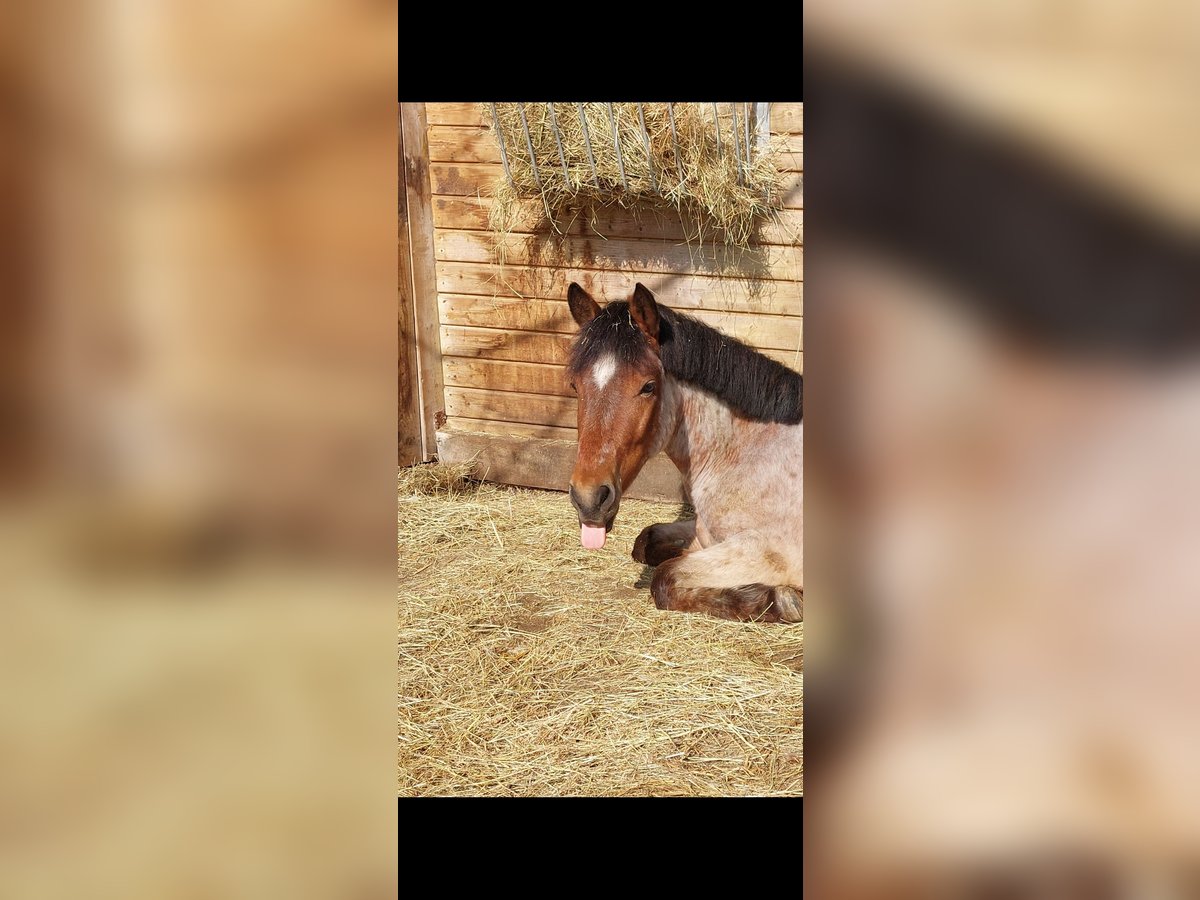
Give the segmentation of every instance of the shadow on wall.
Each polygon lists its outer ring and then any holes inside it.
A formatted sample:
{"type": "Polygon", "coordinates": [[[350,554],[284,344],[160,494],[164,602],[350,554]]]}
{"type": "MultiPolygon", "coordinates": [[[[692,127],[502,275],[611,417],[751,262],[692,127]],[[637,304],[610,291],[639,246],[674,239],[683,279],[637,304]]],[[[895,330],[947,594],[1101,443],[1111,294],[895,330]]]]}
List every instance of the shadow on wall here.
{"type": "MultiPolygon", "coordinates": [[[[680,224],[678,238],[624,240],[597,230],[597,207],[583,207],[571,212],[566,222],[554,223],[543,213],[531,235],[510,237],[522,241],[520,249],[533,266],[561,266],[566,259],[574,266],[635,272],[653,272],[664,269],[685,271],[668,272],[659,276],[657,290],[665,290],[676,279],[690,275],[711,275],[745,283],[752,297],[762,296],[764,284],[773,278],[769,260],[772,250],[757,241],[765,220],[760,220],[748,247],[740,248],[703,232],[696,222],[689,223],[683,215],[648,207],[633,207],[635,219],[647,218],[659,225],[667,222],[680,224]]],[[[506,239],[498,235],[498,244],[506,239]]]]}

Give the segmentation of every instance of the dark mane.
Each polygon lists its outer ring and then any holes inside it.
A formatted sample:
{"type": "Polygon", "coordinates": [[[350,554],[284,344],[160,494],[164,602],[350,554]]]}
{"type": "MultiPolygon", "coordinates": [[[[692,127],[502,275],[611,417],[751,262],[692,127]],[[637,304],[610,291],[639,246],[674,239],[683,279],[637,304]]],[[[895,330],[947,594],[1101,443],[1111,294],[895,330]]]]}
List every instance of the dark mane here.
{"type": "Polygon", "coordinates": [[[818,87],[804,109],[813,136],[805,151],[825,166],[804,197],[807,207],[818,212],[824,234],[913,263],[963,290],[961,298],[1006,332],[1049,351],[1082,357],[1109,356],[1153,363],[1193,357],[1200,344],[1200,242],[1114,191],[1012,134],[980,125],[871,68],[839,58],[806,53],[804,70],[818,87]]]}
{"type": "Polygon", "coordinates": [[[649,343],[643,334],[634,324],[629,314],[627,301],[616,301],[608,304],[594,319],[581,329],[570,350],[567,365],[568,372],[575,374],[597,362],[601,357],[612,355],[623,365],[636,363],[642,356],[652,352],[649,343]]]}
{"type": "MultiPolygon", "coordinates": [[[[713,393],[742,417],[757,421],[796,424],[803,420],[803,376],[704,323],[658,304],[660,355],[665,370],[672,376],[713,393]]],[[[610,353],[620,364],[631,364],[651,351],[648,340],[632,322],[627,301],[617,301],[608,304],[581,332],[572,346],[568,361],[568,372],[577,373],[610,353]]]]}

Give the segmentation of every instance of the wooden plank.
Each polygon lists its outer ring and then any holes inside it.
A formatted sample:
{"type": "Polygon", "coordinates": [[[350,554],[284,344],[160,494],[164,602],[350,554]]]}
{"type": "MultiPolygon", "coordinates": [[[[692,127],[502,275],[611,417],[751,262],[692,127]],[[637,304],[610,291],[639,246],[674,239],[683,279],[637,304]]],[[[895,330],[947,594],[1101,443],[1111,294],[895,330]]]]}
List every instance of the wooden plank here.
{"type": "MultiPolygon", "coordinates": [[[[439,460],[450,463],[473,462],[475,476],[489,481],[565,491],[569,483],[578,451],[574,442],[541,440],[520,436],[512,437],[444,430],[438,433],[439,460]]],[[[682,478],[670,460],[661,454],[648,461],[633,483],[625,488],[625,497],[678,503],[683,498],[682,478]]],[[[564,542],[576,540],[575,535],[564,535],[564,542]]]]}
{"type": "MultiPolygon", "coordinates": [[[[572,335],[527,331],[511,331],[461,326],[442,326],[441,341],[444,356],[544,363],[558,365],[565,363],[572,335]]],[[[798,371],[803,371],[803,352],[798,347],[795,351],[765,349],[760,352],[798,371]]]]}
{"type": "Polygon", "coordinates": [[[780,362],[784,365],[798,372],[803,373],[803,350],[787,351],[760,350],[760,352],[780,362]]]}
{"type": "Polygon", "coordinates": [[[492,130],[475,127],[449,126],[440,126],[434,125],[430,128],[429,137],[430,158],[432,162],[475,162],[501,164],[499,148],[492,130]]]}
{"type": "Polygon", "coordinates": [[[498,391],[470,388],[447,387],[446,394],[446,415],[566,427],[576,425],[576,398],[509,391],[498,391]]]}
{"type": "Polygon", "coordinates": [[[424,104],[402,103],[401,108],[401,124],[404,142],[405,181],[412,271],[414,317],[421,402],[424,450],[429,456],[436,452],[436,435],[437,421],[444,413],[441,356],[439,341],[439,320],[437,308],[437,278],[429,174],[426,118],[424,104]]]}
{"type": "MultiPolygon", "coordinates": [[[[441,294],[438,299],[442,324],[518,330],[528,330],[572,334],[578,330],[565,301],[510,298],[493,298],[465,295],[441,294]]],[[[801,346],[803,318],[796,316],[776,316],[734,313],[706,310],[689,310],[687,314],[755,347],[774,349],[793,350],[801,346]]]]}
{"type": "Polygon", "coordinates": [[[398,156],[398,399],[397,424],[397,466],[407,466],[424,459],[415,329],[413,316],[411,256],[405,175],[403,129],[399,127],[398,156]]]}
{"type": "Polygon", "coordinates": [[[801,134],[788,134],[786,135],[776,135],[771,138],[772,143],[784,152],[802,153],[804,145],[804,136],[801,134]]]}
{"type": "Polygon", "coordinates": [[[684,310],[701,309],[786,315],[803,315],[803,288],[801,283],[712,277],[700,275],[601,271],[566,267],[537,267],[497,266],[446,261],[438,264],[438,291],[450,294],[473,294],[491,297],[539,298],[556,300],[565,298],[568,285],[575,280],[601,302],[628,298],[635,283],[641,282],[669,307],[684,310]]]}
{"type": "MultiPolygon", "coordinates": [[[[518,362],[477,358],[462,358],[446,356],[443,361],[446,389],[456,388],[527,393],[570,398],[574,397],[562,365],[518,362]]],[[[475,418],[490,420],[502,418],[497,411],[488,409],[475,418]]],[[[460,406],[454,415],[465,415],[460,406]]],[[[570,427],[559,423],[556,427],[570,427]]]]}
{"type": "MultiPolygon", "coordinates": [[[[669,240],[675,242],[686,242],[694,233],[692,226],[683,224],[677,216],[669,212],[612,206],[580,215],[568,222],[560,224],[566,234],[575,235],[669,240]]],[[[440,229],[490,231],[489,214],[493,201],[490,197],[455,197],[435,195],[433,199],[433,211],[435,226],[440,229]]],[[[753,241],[757,244],[795,246],[803,243],[803,211],[799,209],[785,209],[777,212],[775,217],[762,223],[753,241]]],[[[516,234],[545,233],[544,212],[537,200],[524,203],[510,225],[509,232],[516,234]]]]}
{"type": "Polygon", "coordinates": [[[487,163],[434,163],[429,167],[433,194],[455,196],[493,196],[495,184],[504,177],[502,165],[487,163]]]}
{"type": "Polygon", "coordinates": [[[788,173],[803,172],[803,152],[793,151],[791,152],[781,152],[776,155],[776,164],[780,171],[788,173]]]}
{"type": "MultiPolygon", "coordinates": [[[[543,395],[574,398],[562,365],[516,362],[475,358],[460,358],[446,356],[443,361],[444,369],[444,381],[448,388],[464,388],[539,394],[543,395]]],[[[475,418],[493,420],[500,418],[496,410],[488,410],[475,418]]],[[[570,427],[560,424],[555,427],[570,427]]]]}
{"type": "Polygon", "coordinates": [[[687,314],[756,349],[790,351],[803,350],[803,316],[730,313],[712,310],[688,310],[687,314]]]}
{"type": "Polygon", "coordinates": [[[770,141],[776,164],[780,171],[787,173],[803,172],[803,134],[788,134],[786,135],[772,135],[770,141]]]}
{"type": "Polygon", "coordinates": [[[473,295],[439,294],[440,317],[443,325],[460,325],[502,329],[539,331],[566,334],[573,334],[578,330],[565,301],[515,298],[495,298],[473,295]]]}
{"type": "Polygon", "coordinates": [[[795,102],[777,102],[771,104],[770,117],[770,127],[772,133],[803,133],[803,104],[795,102]]]}
{"type": "MultiPolygon", "coordinates": [[[[494,202],[491,198],[468,198],[434,195],[432,200],[435,228],[448,228],[482,230],[490,230],[489,214],[494,202]]],[[[528,215],[521,215],[515,224],[521,227],[511,229],[529,233],[536,227],[537,219],[531,206],[528,215]]]]}
{"type": "Polygon", "coordinates": [[[427,120],[430,125],[468,126],[478,128],[490,124],[489,117],[485,118],[483,111],[483,104],[476,102],[459,103],[454,102],[425,103],[427,120]]]}
{"type": "MultiPolygon", "coordinates": [[[[560,365],[530,363],[451,357],[443,358],[444,382],[447,388],[469,388],[533,393],[565,397],[573,397],[564,368],[560,365]]],[[[490,415],[478,418],[495,418],[490,415]]]]}
{"type": "Polygon", "coordinates": [[[448,417],[443,430],[450,431],[464,431],[478,433],[557,440],[576,441],[577,432],[576,428],[570,428],[542,425],[531,425],[527,423],[516,423],[459,417],[448,417]]]}
{"type": "Polygon", "coordinates": [[[803,209],[803,177],[801,172],[786,172],[782,187],[782,206],[787,209],[803,209]]]}
{"type": "Polygon", "coordinates": [[[612,271],[703,274],[758,278],[776,281],[799,281],[802,274],[801,252],[795,247],[761,247],[745,252],[721,244],[693,245],[635,239],[604,239],[597,236],[564,237],[555,235],[499,235],[474,231],[438,230],[435,239],[435,252],[438,260],[500,264],[501,254],[505,265],[524,266],[565,266],[612,271]]]}
{"type": "Polygon", "coordinates": [[[570,335],[522,331],[508,331],[457,326],[441,326],[441,342],[445,356],[453,356],[547,363],[561,365],[565,362],[571,339],[570,335]]]}

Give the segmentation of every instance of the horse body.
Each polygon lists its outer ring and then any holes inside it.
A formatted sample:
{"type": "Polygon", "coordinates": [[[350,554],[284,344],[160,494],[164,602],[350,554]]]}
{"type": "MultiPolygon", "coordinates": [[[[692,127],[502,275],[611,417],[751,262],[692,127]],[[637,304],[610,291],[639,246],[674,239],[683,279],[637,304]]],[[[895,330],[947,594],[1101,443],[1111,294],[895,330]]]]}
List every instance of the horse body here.
{"type": "Polygon", "coordinates": [[[802,381],[799,375],[710,328],[656,305],[650,292],[639,284],[630,303],[611,304],[604,311],[575,284],[568,296],[582,330],[568,367],[579,397],[580,449],[570,497],[580,514],[582,543],[596,550],[615,517],[623,487],[632,482],[645,460],[663,450],[681,471],[696,519],[650,526],[639,535],[632,552],[635,560],[657,567],[650,589],[659,608],[704,613],[724,618],[790,622],[802,620],[803,550],[803,464],[802,381]]]}
{"type": "Polygon", "coordinates": [[[800,620],[799,590],[803,583],[803,426],[742,420],[714,395],[668,377],[663,413],[670,435],[663,448],[684,476],[685,489],[697,514],[693,521],[647,528],[645,545],[634,559],[661,566],[652,591],[659,606],[706,612],[724,617],[800,620]],[[690,533],[691,537],[680,555],[662,557],[690,533]],[[645,548],[662,547],[652,556],[645,548]],[[791,585],[797,590],[774,590],[791,585]]]}

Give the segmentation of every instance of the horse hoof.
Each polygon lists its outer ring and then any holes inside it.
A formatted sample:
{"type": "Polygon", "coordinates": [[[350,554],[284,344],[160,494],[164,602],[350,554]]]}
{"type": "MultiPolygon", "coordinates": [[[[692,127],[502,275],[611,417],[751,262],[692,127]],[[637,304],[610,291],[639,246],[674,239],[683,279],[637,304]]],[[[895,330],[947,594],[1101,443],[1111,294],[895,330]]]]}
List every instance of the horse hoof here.
{"type": "Polygon", "coordinates": [[[773,590],[773,603],[781,621],[787,623],[798,623],[803,621],[803,591],[789,586],[775,586],[773,590]]]}
{"type": "Polygon", "coordinates": [[[643,564],[647,564],[647,550],[651,537],[651,532],[654,526],[648,526],[642,530],[635,541],[632,551],[632,558],[637,562],[643,564]]]}

